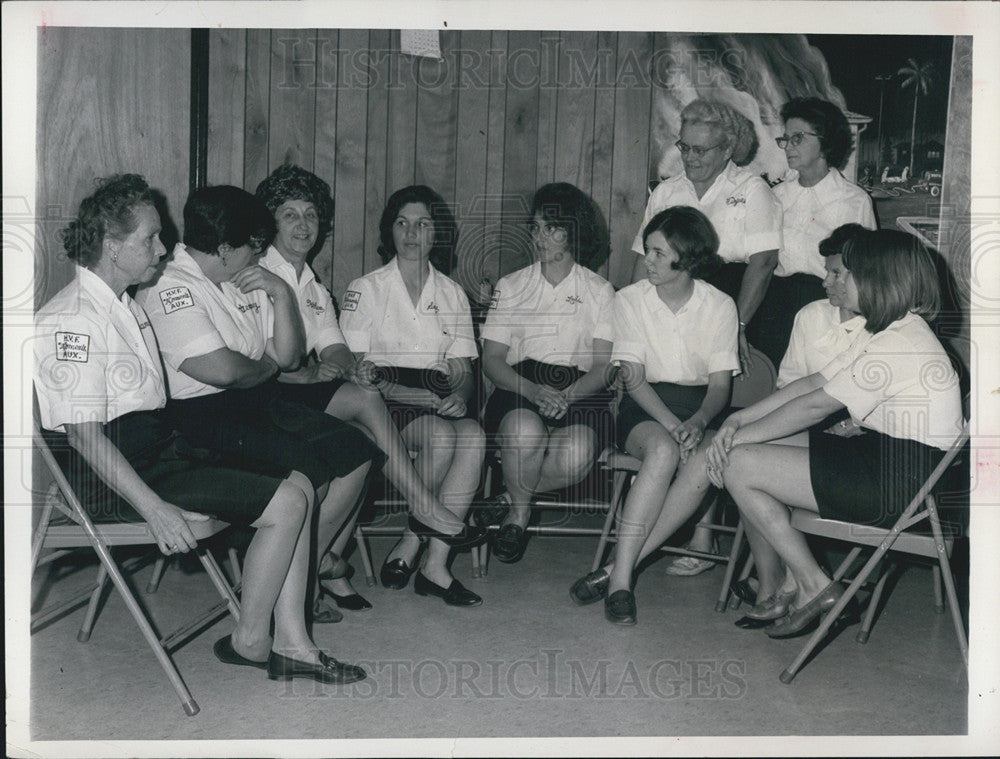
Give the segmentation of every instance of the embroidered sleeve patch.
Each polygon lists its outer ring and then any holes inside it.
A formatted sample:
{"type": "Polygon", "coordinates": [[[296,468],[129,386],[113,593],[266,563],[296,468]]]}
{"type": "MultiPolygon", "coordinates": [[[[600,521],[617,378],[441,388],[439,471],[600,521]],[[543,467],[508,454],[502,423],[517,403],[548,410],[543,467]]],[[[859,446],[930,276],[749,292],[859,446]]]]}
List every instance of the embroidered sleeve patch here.
{"type": "Polygon", "coordinates": [[[170,314],[178,310],[194,306],[193,298],[188,287],[179,286],[159,291],[159,295],[165,314],[170,314]]]}
{"type": "Polygon", "coordinates": [[[89,351],[90,335],[66,332],[57,332],[55,336],[56,342],[56,359],[60,361],[68,361],[86,363],[89,359],[89,351]]]}
{"type": "Polygon", "coordinates": [[[500,289],[495,289],[490,300],[489,309],[496,309],[498,305],[500,296],[500,289]]]}
{"type": "Polygon", "coordinates": [[[344,301],[341,307],[342,310],[351,311],[356,311],[362,294],[358,291],[348,290],[345,294],[344,301]]]}

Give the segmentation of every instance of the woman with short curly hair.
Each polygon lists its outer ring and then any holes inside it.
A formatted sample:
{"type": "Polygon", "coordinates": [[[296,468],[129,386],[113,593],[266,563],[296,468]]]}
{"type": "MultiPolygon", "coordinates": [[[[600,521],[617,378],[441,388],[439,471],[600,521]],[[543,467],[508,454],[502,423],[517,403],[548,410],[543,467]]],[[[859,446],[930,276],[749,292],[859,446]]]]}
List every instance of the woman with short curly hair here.
{"type": "Polygon", "coordinates": [[[757,346],[778,366],[789,342],[795,314],[807,304],[825,297],[822,282],[826,272],[818,244],[843,224],[855,223],[872,230],[876,225],[872,202],[866,191],[844,178],[841,171],[853,147],[849,124],[843,112],[833,103],[815,97],[790,99],[780,110],[785,132],[776,142],[784,149],[791,175],[772,189],[783,210],[782,244],[777,268],[759,312],[761,328],[757,346]]]}

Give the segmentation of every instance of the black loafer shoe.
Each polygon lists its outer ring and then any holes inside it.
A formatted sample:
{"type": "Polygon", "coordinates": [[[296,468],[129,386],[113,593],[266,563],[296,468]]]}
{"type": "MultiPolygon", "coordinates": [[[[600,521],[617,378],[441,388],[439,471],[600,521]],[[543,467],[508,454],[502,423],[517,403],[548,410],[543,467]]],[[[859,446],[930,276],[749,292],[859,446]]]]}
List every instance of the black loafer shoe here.
{"type": "Polygon", "coordinates": [[[757,594],[750,584],[749,580],[745,579],[732,582],[731,590],[735,596],[745,603],[752,605],[756,604],[757,598],[757,594]]]}
{"type": "Polygon", "coordinates": [[[605,599],[605,615],[607,620],[617,625],[635,625],[637,621],[637,612],[634,594],[628,590],[620,590],[613,593],[605,599]]]}
{"type": "Polygon", "coordinates": [[[414,590],[418,595],[427,596],[434,596],[442,598],[447,605],[462,607],[479,606],[482,602],[482,598],[472,591],[464,587],[457,579],[453,579],[450,585],[445,588],[429,580],[422,573],[418,572],[414,580],[414,590]]]}
{"type": "Polygon", "coordinates": [[[361,611],[373,608],[372,604],[366,599],[358,593],[354,593],[347,595],[340,595],[332,592],[325,589],[321,589],[324,594],[332,598],[339,608],[352,611],[361,611]]]}
{"type": "Polygon", "coordinates": [[[382,585],[387,588],[396,589],[400,589],[405,588],[416,567],[410,567],[403,559],[395,559],[391,561],[387,559],[383,564],[380,571],[380,580],[382,585]]]}
{"type": "Polygon", "coordinates": [[[523,557],[527,542],[527,534],[523,528],[515,524],[504,524],[493,537],[492,544],[494,554],[496,559],[504,563],[515,563],[523,557]]]}
{"type": "Polygon", "coordinates": [[[259,661],[248,659],[237,653],[232,646],[231,634],[216,641],[213,648],[215,656],[222,662],[228,664],[244,666],[248,666],[264,670],[267,666],[267,661],[259,661]]]}
{"type": "Polygon", "coordinates": [[[302,677],[309,678],[324,684],[345,684],[355,682],[367,678],[367,673],[360,667],[340,662],[319,651],[320,664],[312,664],[281,655],[272,651],[266,663],[268,678],[272,680],[286,681],[296,677],[302,677]]]}
{"type": "Polygon", "coordinates": [[[472,511],[473,519],[478,526],[486,528],[490,526],[501,524],[509,511],[510,506],[508,501],[502,494],[493,497],[478,507],[474,507],[472,511]]]}
{"type": "Polygon", "coordinates": [[[607,593],[610,578],[608,572],[602,568],[588,574],[574,582],[570,589],[570,596],[574,603],[581,605],[591,604],[605,597],[607,593]]]}
{"type": "Polygon", "coordinates": [[[480,544],[486,540],[487,532],[484,528],[472,525],[463,525],[461,531],[456,534],[449,534],[443,533],[425,524],[412,515],[409,515],[409,529],[415,534],[423,538],[435,538],[454,548],[464,548],[473,547],[480,544]]]}

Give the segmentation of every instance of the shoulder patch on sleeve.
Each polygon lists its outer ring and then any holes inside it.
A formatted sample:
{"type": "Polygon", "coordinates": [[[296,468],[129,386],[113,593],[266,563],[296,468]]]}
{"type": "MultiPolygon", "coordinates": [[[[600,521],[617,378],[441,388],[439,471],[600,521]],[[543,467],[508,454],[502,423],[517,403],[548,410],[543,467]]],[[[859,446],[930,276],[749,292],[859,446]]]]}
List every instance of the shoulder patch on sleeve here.
{"type": "Polygon", "coordinates": [[[344,301],[341,307],[342,310],[349,311],[355,311],[357,308],[361,298],[361,294],[359,291],[349,290],[345,293],[344,301]]]}
{"type": "Polygon", "coordinates": [[[493,292],[490,300],[489,309],[496,309],[498,305],[500,297],[500,292],[499,288],[495,288],[493,292]]]}
{"type": "Polygon", "coordinates": [[[60,361],[68,361],[84,363],[89,361],[89,350],[90,336],[85,334],[66,332],[57,332],[55,336],[56,344],[56,359],[60,361]]]}
{"type": "Polygon", "coordinates": [[[194,306],[193,298],[188,287],[178,286],[159,291],[159,296],[166,315],[178,310],[194,306]]]}

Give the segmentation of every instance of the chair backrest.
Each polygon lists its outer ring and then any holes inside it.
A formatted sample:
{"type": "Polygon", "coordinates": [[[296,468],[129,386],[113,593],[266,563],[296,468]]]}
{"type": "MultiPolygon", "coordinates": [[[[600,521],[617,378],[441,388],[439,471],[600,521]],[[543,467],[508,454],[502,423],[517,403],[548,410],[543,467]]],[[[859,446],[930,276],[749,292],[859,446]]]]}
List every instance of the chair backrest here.
{"type": "Polygon", "coordinates": [[[777,373],[770,359],[759,350],[751,346],[750,351],[751,361],[745,372],[734,380],[731,405],[735,408],[744,408],[752,405],[773,393],[775,389],[777,378],[777,373]]]}

